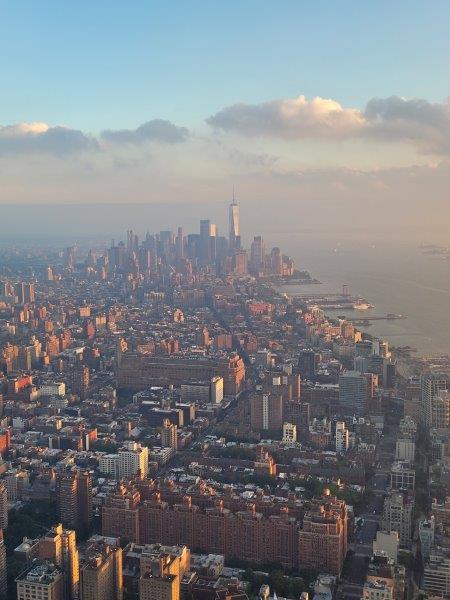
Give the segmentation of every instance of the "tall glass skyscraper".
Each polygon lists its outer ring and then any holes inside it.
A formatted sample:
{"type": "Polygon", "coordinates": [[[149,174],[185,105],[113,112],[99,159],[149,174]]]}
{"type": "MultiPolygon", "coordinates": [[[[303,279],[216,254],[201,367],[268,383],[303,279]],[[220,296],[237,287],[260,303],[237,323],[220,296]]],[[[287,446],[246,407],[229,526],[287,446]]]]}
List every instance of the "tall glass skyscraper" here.
{"type": "Polygon", "coordinates": [[[239,206],[235,200],[234,195],[233,196],[233,201],[230,205],[229,210],[229,235],[230,249],[235,250],[240,249],[241,238],[240,233],[239,206]]]}

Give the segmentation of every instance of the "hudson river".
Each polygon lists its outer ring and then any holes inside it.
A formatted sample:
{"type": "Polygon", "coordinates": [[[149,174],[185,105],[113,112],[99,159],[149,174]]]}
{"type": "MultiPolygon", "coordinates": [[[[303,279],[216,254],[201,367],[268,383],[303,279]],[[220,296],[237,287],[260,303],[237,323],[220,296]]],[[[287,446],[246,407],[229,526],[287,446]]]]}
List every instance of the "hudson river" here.
{"type": "Polygon", "coordinates": [[[438,257],[424,254],[417,244],[388,241],[380,243],[375,241],[347,240],[344,234],[339,238],[335,235],[321,235],[313,232],[296,234],[266,233],[267,247],[277,240],[282,246],[282,250],[294,258],[297,268],[308,270],[313,277],[322,281],[321,285],[283,286],[282,290],[288,293],[319,293],[342,292],[342,284],[347,284],[351,294],[363,297],[376,306],[371,310],[331,311],[327,314],[336,316],[342,314],[356,318],[383,315],[390,313],[405,315],[407,319],[387,321],[376,321],[369,327],[361,329],[373,335],[385,338],[393,345],[415,347],[422,355],[450,353],[450,260],[444,260],[438,257]]]}

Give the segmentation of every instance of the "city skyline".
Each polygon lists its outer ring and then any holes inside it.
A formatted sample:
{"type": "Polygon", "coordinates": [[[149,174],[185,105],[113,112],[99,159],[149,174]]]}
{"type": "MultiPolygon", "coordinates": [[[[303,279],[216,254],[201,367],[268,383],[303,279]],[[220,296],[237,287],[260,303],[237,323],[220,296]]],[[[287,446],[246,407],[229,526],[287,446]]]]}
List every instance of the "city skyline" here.
{"type": "Polygon", "coordinates": [[[81,0],[75,3],[25,0],[0,7],[2,98],[0,110],[0,600],[450,600],[450,201],[449,1],[330,0],[133,1],[81,0]]]}

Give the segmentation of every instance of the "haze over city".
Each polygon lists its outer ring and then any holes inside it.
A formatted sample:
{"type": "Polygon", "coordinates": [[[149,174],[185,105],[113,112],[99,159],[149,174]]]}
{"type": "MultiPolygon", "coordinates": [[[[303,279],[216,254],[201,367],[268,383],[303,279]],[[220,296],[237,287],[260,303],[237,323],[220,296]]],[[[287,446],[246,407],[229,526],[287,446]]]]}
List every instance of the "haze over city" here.
{"type": "Polygon", "coordinates": [[[449,97],[450,5],[449,1],[223,0],[49,1],[24,0],[0,6],[0,600],[450,600],[450,102],[449,97]]]}

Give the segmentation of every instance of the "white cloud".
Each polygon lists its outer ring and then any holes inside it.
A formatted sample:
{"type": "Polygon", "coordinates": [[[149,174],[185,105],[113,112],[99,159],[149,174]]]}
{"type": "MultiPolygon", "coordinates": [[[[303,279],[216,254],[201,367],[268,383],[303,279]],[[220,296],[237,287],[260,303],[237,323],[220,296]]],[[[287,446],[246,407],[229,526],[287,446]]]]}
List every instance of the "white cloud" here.
{"type": "Polygon", "coordinates": [[[335,100],[316,97],[309,101],[301,95],[294,99],[276,100],[259,104],[237,104],[224,108],[214,115],[207,119],[207,123],[215,128],[229,132],[236,132],[244,136],[254,136],[287,139],[375,139],[412,144],[420,153],[450,155],[450,102],[432,103],[422,99],[406,99],[395,96],[383,99],[374,98],[368,102],[364,111],[354,108],[344,107],[335,100]]]}
{"type": "Polygon", "coordinates": [[[303,94],[294,99],[276,100],[256,105],[242,104],[236,104],[223,109],[208,119],[207,123],[214,127],[227,131],[236,131],[244,135],[257,136],[270,136],[291,139],[322,137],[326,138],[330,137],[335,138],[347,137],[356,133],[365,126],[365,117],[359,110],[351,108],[345,108],[335,100],[316,97],[309,102],[303,94]]]}
{"type": "Polygon", "coordinates": [[[37,155],[46,155],[63,156],[76,153],[99,150],[104,142],[112,142],[115,146],[126,145],[141,145],[148,142],[155,141],[169,144],[175,144],[183,141],[187,138],[189,133],[186,128],[177,126],[169,121],[159,119],[155,119],[141,125],[133,130],[109,130],[102,132],[99,137],[92,136],[80,130],[62,126],[52,126],[42,122],[26,122],[0,126],[0,156],[37,155]]]}
{"type": "Polygon", "coordinates": [[[450,154],[450,104],[448,100],[441,103],[431,103],[422,99],[406,99],[395,96],[384,99],[373,99],[368,102],[365,111],[365,116],[367,123],[366,133],[388,140],[399,140],[415,144],[421,152],[428,154],[450,154]]]}
{"type": "Polygon", "coordinates": [[[4,126],[0,126],[0,155],[39,154],[65,155],[86,150],[96,149],[99,143],[93,138],[85,134],[81,131],[60,126],[52,127],[45,123],[37,122],[30,123],[21,123],[4,126]]]}
{"type": "Polygon", "coordinates": [[[116,143],[137,144],[142,144],[148,142],[154,141],[171,144],[179,143],[185,141],[189,133],[187,128],[178,126],[167,120],[159,119],[154,119],[141,125],[135,129],[108,130],[102,131],[101,137],[107,141],[116,143]]]}

